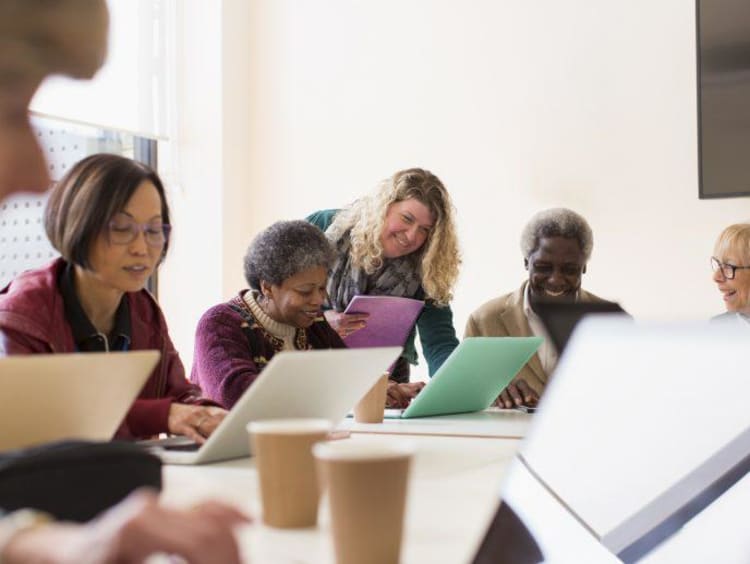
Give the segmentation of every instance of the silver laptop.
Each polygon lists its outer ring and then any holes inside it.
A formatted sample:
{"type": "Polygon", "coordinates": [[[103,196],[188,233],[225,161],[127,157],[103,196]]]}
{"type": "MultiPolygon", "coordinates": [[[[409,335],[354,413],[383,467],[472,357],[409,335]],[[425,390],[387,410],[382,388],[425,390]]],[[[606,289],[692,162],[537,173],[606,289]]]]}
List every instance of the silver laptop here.
{"type": "MultiPolygon", "coordinates": [[[[718,557],[721,562],[746,562],[750,543],[741,522],[745,509],[738,513],[735,505],[746,508],[750,495],[750,410],[746,407],[750,389],[747,358],[750,327],[712,323],[635,323],[628,318],[601,315],[585,319],[577,326],[549,385],[502,496],[517,508],[550,561],[571,561],[566,551],[573,543],[573,533],[562,543],[554,536],[565,524],[554,520],[554,505],[593,542],[599,543],[622,562],[707,562],[718,557]],[[545,503],[534,504],[529,489],[517,491],[514,485],[533,481],[548,494],[545,503]]],[[[578,561],[593,561],[578,554],[578,561]]]]}
{"type": "Polygon", "coordinates": [[[134,351],[130,352],[55,354],[37,354],[0,358],[0,450],[19,448],[62,439],[110,440],[159,359],[159,351],[134,351]]]}
{"type": "Polygon", "coordinates": [[[248,456],[250,448],[246,426],[250,421],[279,418],[319,417],[337,424],[397,358],[401,353],[402,347],[315,350],[311,351],[289,351],[276,354],[254,382],[237,402],[224,420],[202,446],[183,439],[144,443],[167,464],[198,464],[248,456]]]}

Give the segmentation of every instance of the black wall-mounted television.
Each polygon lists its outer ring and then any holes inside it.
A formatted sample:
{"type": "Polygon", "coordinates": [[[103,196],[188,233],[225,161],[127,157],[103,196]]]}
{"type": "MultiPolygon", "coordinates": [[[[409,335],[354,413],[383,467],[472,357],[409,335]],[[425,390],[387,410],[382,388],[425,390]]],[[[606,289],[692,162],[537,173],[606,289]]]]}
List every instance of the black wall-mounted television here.
{"type": "Polygon", "coordinates": [[[696,0],[697,53],[698,69],[698,108],[699,198],[750,196],[750,0],[696,0]]]}

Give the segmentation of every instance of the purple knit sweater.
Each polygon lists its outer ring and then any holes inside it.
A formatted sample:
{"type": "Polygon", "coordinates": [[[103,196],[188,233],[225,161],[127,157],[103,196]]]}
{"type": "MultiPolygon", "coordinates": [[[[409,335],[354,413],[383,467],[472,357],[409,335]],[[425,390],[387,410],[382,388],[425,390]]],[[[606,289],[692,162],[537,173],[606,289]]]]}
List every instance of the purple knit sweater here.
{"type": "MultiPolygon", "coordinates": [[[[283,340],[272,335],[261,326],[243,300],[243,292],[227,302],[214,306],[203,315],[196,330],[194,359],[191,376],[192,382],[200,386],[205,396],[230,409],[253,382],[273,356],[283,348],[283,340]]],[[[297,329],[295,337],[295,348],[302,350],[312,349],[345,348],[345,344],[322,317],[306,329],[297,329]]]]}

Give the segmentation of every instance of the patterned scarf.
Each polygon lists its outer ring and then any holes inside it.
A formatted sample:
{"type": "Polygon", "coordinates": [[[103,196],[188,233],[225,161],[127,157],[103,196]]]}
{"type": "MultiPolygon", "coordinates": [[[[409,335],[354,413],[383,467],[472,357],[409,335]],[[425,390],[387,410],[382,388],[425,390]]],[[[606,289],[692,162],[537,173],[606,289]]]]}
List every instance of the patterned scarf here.
{"type": "Polygon", "coordinates": [[[337,257],[329,276],[327,288],[331,305],[336,311],[343,311],[355,295],[383,295],[414,298],[421,288],[421,274],[419,265],[420,253],[414,253],[394,259],[385,259],[382,267],[370,276],[364,270],[353,266],[350,251],[350,229],[339,236],[329,228],[325,233],[336,249],[337,257]]]}

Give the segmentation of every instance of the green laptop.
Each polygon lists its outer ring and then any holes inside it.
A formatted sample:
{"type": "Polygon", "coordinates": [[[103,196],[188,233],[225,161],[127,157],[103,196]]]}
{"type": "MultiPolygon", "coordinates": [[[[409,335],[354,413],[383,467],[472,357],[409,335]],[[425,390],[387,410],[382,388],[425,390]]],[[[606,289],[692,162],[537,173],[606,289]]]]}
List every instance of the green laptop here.
{"type": "Polygon", "coordinates": [[[501,392],[538,349],[543,339],[539,337],[473,337],[464,339],[445,361],[428,383],[405,410],[386,410],[386,418],[410,418],[480,411],[488,408],[501,392]]]}

